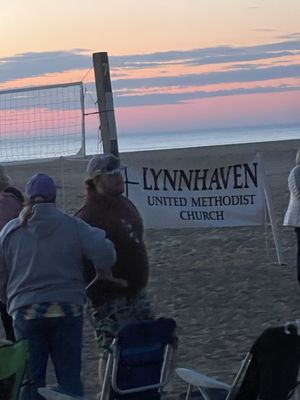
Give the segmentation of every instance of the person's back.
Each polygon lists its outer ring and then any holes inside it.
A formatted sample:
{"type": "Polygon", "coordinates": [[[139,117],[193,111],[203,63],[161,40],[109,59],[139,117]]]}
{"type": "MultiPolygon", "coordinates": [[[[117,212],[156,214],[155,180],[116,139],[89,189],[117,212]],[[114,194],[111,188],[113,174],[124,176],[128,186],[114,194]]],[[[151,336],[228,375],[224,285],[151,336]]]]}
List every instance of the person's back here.
{"type": "MultiPolygon", "coordinates": [[[[88,247],[90,256],[94,253],[95,260],[100,251],[99,242],[96,251],[92,248],[91,233],[80,220],[66,215],[56,208],[53,203],[41,203],[33,206],[31,217],[25,226],[21,225],[19,220],[15,219],[6,225],[2,233],[1,242],[9,258],[15,254],[14,264],[18,264],[18,270],[11,264],[11,276],[8,282],[7,290],[9,299],[8,303],[8,309],[11,314],[20,306],[37,302],[51,301],[54,297],[57,301],[71,302],[76,300],[77,304],[83,305],[85,300],[85,284],[82,278],[82,259],[88,247]]],[[[105,265],[107,257],[103,248],[102,260],[97,260],[98,266],[105,265]]],[[[112,258],[109,253],[108,262],[112,258]]],[[[101,236],[100,247],[103,240],[101,236]]]]}

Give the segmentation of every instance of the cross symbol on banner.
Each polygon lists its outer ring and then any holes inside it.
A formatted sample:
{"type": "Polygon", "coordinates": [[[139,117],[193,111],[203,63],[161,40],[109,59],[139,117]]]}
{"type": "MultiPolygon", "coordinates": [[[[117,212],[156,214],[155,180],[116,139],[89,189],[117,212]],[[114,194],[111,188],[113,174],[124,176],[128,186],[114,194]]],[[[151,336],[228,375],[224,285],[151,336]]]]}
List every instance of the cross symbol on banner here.
{"type": "Polygon", "coordinates": [[[125,190],[125,194],[127,198],[129,194],[129,185],[139,185],[139,182],[131,181],[129,180],[128,175],[127,166],[124,171],[125,179],[124,178],[125,190]]]}

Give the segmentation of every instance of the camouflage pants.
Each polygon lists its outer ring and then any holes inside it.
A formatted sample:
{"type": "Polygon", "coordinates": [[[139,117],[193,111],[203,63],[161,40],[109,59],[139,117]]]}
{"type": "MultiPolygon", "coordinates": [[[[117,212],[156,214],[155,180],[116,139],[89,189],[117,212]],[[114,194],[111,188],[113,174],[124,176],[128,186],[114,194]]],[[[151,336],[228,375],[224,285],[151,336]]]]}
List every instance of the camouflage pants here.
{"type": "Polygon", "coordinates": [[[143,292],[132,298],[119,298],[110,303],[106,303],[97,308],[94,307],[88,302],[87,311],[90,319],[95,330],[96,337],[99,350],[102,356],[108,355],[111,351],[110,347],[114,338],[116,337],[120,329],[127,323],[133,321],[145,320],[155,318],[149,301],[145,293],[143,292]]]}

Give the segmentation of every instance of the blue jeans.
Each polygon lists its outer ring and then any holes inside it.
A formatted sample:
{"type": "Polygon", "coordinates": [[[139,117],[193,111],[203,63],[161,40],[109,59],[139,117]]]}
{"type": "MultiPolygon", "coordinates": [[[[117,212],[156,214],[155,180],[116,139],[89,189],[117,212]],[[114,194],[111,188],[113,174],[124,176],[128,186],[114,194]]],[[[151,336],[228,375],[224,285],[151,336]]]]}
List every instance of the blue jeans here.
{"type": "Polygon", "coordinates": [[[67,316],[65,317],[59,317],[41,318],[28,320],[18,319],[14,320],[13,324],[17,340],[24,338],[28,340],[29,350],[29,366],[30,378],[33,383],[25,386],[21,396],[21,400],[40,400],[44,399],[37,393],[37,388],[46,386],[46,373],[48,358],[51,357],[55,371],[58,387],[61,392],[68,394],[78,396],[83,396],[83,387],[80,376],[81,370],[81,354],[82,342],[83,320],[83,316],[77,317],[67,316]]]}

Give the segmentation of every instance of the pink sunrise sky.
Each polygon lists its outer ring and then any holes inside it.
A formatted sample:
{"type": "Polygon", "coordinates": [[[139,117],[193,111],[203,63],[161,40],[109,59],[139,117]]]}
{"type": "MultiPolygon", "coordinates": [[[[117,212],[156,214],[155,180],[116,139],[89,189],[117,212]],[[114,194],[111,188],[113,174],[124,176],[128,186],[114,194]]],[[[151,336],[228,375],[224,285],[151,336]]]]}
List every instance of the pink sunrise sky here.
{"type": "MultiPolygon", "coordinates": [[[[78,81],[83,80],[93,109],[95,98],[92,52],[108,51],[111,73],[117,126],[118,132],[152,132],[259,125],[300,124],[300,2],[296,0],[281,2],[274,0],[258,1],[234,0],[202,2],[198,0],[180,1],[155,0],[151,2],[143,0],[115,0],[105,3],[94,0],[87,0],[84,6],[77,0],[57,1],[17,0],[3,5],[0,19],[0,35],[6,38],[0,50],[0,91],[10,88],[78,81]]],[[[86,124],[92,131],[95,119],[91,118],[86,124]]]]}

